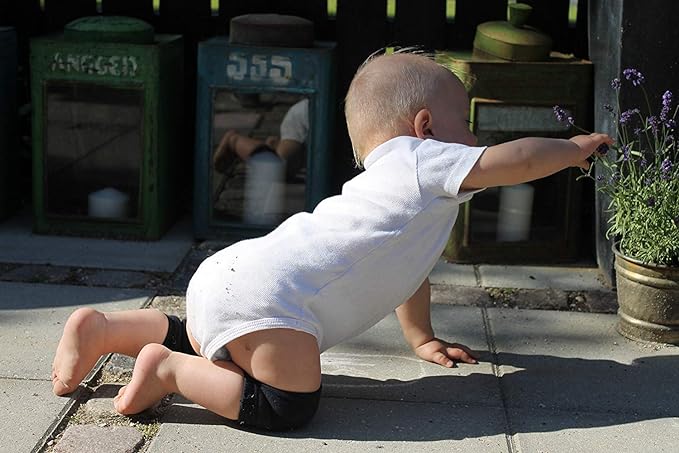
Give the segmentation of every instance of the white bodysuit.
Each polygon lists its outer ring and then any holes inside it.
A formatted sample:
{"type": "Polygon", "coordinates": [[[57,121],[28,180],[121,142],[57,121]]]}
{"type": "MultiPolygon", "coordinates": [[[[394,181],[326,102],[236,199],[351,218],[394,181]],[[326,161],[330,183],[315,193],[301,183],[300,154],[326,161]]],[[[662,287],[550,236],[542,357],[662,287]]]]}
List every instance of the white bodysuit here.
{"type": "Polygon", "coordinates": [[[203,262],[191,280],[187,293],[187,316],[189,328],[201,347],[201,354],[211,360],[228,358],[225,345],[239,336],[262,329],[291,328],[316,336],[321,352],[368,329],[408,299],[428,276],[443,251],[456,218],[459,204],[470,199],[474,192],[458,193],[460,185],[485,149],[410,137],[397,137],[377,147],[366,158],[365,171],[346,183],[340,195],[323,200],[312,213],[295,214],[266,236],[239,242],[218,252],[203,262]]]}

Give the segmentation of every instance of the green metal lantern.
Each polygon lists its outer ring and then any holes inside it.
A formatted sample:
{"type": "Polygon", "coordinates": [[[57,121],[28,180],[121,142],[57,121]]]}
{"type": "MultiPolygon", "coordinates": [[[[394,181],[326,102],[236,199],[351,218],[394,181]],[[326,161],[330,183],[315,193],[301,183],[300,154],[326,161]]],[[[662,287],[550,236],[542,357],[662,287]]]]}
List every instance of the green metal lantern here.
{"type": "MultiPolygon", "coordinates": [[[[577,169],[567,169],[556,174],[527,184],[498,188],[489,188],[475,195],[471,201],[463,205],[444,254],[451,261],[484,263],[540,263],[570,261],[577,259],[581,242],[581,201],[584,184],[575,180],[579,173],[577,169]]],[[[554,53],[546,61],[511,61],[477,54],[449,52],[439,55],[463,81],[467,85],[471,104],[471,126],[481,145],[491,145],[527,136],[534,136],[567,138],[575,134],[567,123],[558,123],[554,117],[553,105],[562,105],[585,125],[591,121],[592,66],[590,62],[554,53]]]]}
{"type": "Polygon", "coordinates": [[[176,35],[156,35],[149,24],[133,18],[96,16],[78,19],[68,24],[62,34],[32,39],[31,46],[33,117],[33,185],[34,231],[40,233],[57,233],[154,239],[159,238],[174,220],[177,206],[177,158],[180,154],[183,102],[183,39],[176,35]]]}

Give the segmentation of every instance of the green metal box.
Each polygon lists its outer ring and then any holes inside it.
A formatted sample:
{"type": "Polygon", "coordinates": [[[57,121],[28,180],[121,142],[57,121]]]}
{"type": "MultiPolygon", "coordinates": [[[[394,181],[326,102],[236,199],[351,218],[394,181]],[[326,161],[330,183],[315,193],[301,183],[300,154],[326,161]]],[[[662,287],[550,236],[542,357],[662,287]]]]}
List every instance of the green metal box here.
{"type": "Polygon", "coordinates": [[[68,24],[62,34],[36,38],[31,41],[31,87],[33,103],[33,203],[35,232],[157,240],[175,220],[178,202],[178,159],[185,150],[181,150],[183,122],[183,39],[176,35],[155,35],[151,26],[140,20],[122,17],[98,16],[79,19],[68,24]]]}
{"type": "MultiPolygon", "coordinates": [[[[484,263],[547,263],[572,261],[578,257],[581,225],[581,203],[583,183],[576,181],[579,169],[567,169],[556,174],[527,184],[503,188],[489,188],[475,195],[473,199],[462,206],[443,257],[452,261],[484,263]]],[[[471,103],[471,126],[481,145],[491,145],[527,136],[568,138],[576,134],[567,123],[557,123],[553,113],[553,106],[558,104],[566,109],[585,127],[591,123],[592,66],[590,62],[552,52],[550,60],[538,62],[517,62],[475,59],[468,53],[448,52],[439,55],[439,59],[450,67],[467,87],[471,103]]]]}

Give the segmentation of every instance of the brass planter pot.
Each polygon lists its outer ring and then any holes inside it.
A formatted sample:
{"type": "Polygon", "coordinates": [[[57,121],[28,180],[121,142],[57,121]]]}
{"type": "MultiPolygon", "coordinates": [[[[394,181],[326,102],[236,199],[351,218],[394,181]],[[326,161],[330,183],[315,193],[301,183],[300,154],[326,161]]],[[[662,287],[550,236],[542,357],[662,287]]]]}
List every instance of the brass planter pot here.
{"type": "Polygon", "coordinates": [[[649,264],[645,264],[625,256],[614,246],[618,304],[619,303],[617,331],[624,336],[633,340],[674,344],[679,344],[679,267],[660,266],[649,264]]]}

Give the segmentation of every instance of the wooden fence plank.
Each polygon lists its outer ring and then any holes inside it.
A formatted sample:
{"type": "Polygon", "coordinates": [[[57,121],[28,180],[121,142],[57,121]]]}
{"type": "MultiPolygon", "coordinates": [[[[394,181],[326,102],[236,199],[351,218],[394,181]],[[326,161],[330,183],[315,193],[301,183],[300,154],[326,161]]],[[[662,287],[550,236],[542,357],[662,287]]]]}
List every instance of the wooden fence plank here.
{"type": "Polygon", "coordinates": [[[335,186],[339,187],[344,180],[355,172],[353,165],[351,146],[347,132],[342,106],[342,102],[355,71],[368,56],[388,43],[385,38],[387,29],[386,10],[386,0],[338,0],[337,5],[336,25],[337,55],[338,64],[337,95],[338,100],[336,115],[336,146],[333,157],[335,186]]]}
{"type": "Polygon", "coordinates": [[[163,33],[182,34],[184,42],[184,112],[185,126],[183,146],[187,151],[180,161],[185,169],[184,176],[187,187],[192,187],[193,175],[193,160],[191,151],[194,147],[196,99],[197,61],[197,48],[199,42],[220,33],[216,28],[216,18],[211,17],[210,0],[161,0],[159,14],[155,17],[153,22],[158,32],[163,33]]]}
{"type": "Polygon", "coordinates": [[[418,0],[398,0],[396,4],[396,13],[394,29],[394,43],[399,46],[406,46],[419,45],[429,50],[442,49],[445,45],[446,11],[446,0],[429,0],[425,2],[418,0]]]}
{"type": "Polygon", "coordinates": [[[6,26],[15,25],[14,16],[13,0],[0,0],[0,26],[6,26]]]}
{"type": "Polygon", "coordinates": [[[329,28],[327,13],[327,0],[280,0],[275,3],[276,7],[271,11],[281,14],[292,15],[302,17],[311,20],[314,24],[315,33],[316,39],[328,39],[331,32],[329,28]]]}
{"type": "Polygon", "coordinates": [[[19,49],[18,54],[19,64],[27,64],[28,58],[29,38],[43,33],[46,28],[45,23],[45,15],[41,9],[39,0],[23,0],[21,1],[14,1],[11,14],[13,23],[17,31],[18,45],[19,49]]]}
{"type": "Polygon", "coordinates": [[[226,19],[227,21],[236,16],[247,14],[252,14],[265,13],[278,12],[275,8],[272,12],[268,0],[251,0],[247,1],[237,0],[220,0],[219,9],[219,16],[226,19]]]}
{"type": "Polygon", "coordinates": [[[456,11],[454,23],[448,25],[448,32],[446,35],[446,48],[451,49],[471,49],[477,25],[487,21],[506,20],[507,16],[507,0],[485,0],[482,2],[475,0],[456,0],[456,11]]]}
{"type": "Polygon", "coordinates": [[[571,28],[572,37],[572,41],[575,42],[575,48],[572,50],[577,57],[587,59],[589,58],[588,45],[589,40],[588,18],[587,10],[588,6],[588,0],[578,0],[578,6],[576,24],[575,28],[571,28]]]}
{"type": "Polygon", "coordinates": [[[153,22],[159,32],[185,35],[185,39],[189,41],[198,41],[222,32],[221,30],[216,30],[216,18],[212,17],[211,13],[210,0],[193,0],[188,2],[183,0],[161,0],[160,5],[159,14],[153,18],[153,22]]]}
{"type": "Polygon", "coordinates": [[[329,39],[330,34],[327,13],[327,4],[326,0],[254,0],[246,2],[235,0],[220,0],[219,16],[226,22],[226,33],[228,33],[228,24],[230,19],[237,16],[245,14],[273,13],[280,14],[293,15],[306,18],[314,22],[315,26],[316,35],[318,39],[329,39]]]}
{"type": "Polygon", "coordinates": [[[154,14],[152,0],[102,0],[102,13],[108,15],[121,15],[138,18],[150,22],[154,14]]]}
{"type": "Polygon", "coordinates": [[[78,18],[97,14],[96,5],[96,0],[45,0],[45,13],[48,23],[48,27],[52,30],[61,30],[69,22],[78,18]]]}
{"type": "Polygon", "coordinates": [[[541,0],[522,0],[533,7],[533,12],[528,20],[528,24],[537,28],[548,35],[554,40],[553,49],[565,53],[572,53],[575,44],[571,39],[569,32],[568,15],[570,0],[551,0],[547,1],[541,0]]]}

